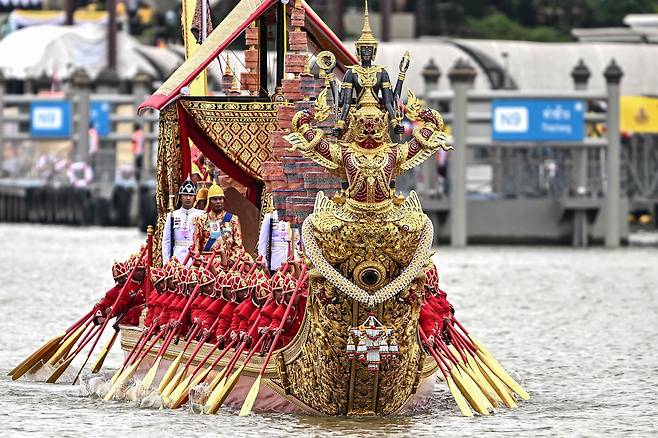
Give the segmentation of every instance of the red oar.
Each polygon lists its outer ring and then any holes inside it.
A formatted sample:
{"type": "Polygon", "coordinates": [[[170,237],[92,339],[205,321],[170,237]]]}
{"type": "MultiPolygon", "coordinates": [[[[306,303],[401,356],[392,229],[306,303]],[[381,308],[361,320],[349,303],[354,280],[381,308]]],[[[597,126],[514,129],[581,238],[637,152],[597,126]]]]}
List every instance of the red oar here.
{"type": "Polygon", "coordinates": [[[93,309],[68,328],[63,333],[52,338],[46,342],[10,371],[8,374],[14,380],[19,378],[35,366],[38,362],[47,362],[52,356],[68,338],[76,332],[79,327],[92,318],[93,309]]]}
{"type": "Polygon", "coordinates": [[[276,345],[281,335],[288,316],[298,293],[304,282],[308,279],[306,274],[307,266],[303,265],[296,287],[285,311],[284,315],[280,322],[274,339],[262,367],[256,380],[252,386],[246,398],[240,411],[240,416],[245,416],[249,414],[257,397],[262,379],[271,358],[276,348],[276,345]]]}
{"type": "MultiPolygon", "coordinates": [[[[118,316],[116,321],[114,325],[115,329],[114,333],[110,340],[110,342],[106,345],[104,353],[102,353],[102,356],[107,354],[113,343],[116,338],[119,331],[118,325],[125,315],[129,312],[145,306],[145,304],[140,304],[130,308],[125,312],[118,316]]],[[[74,385],[91,356],[97,344],[100,339],[102,332],[99,333],[91,347],[83,363],[79,369],[72,383],[74,385]]],[[[99,363],[102,365],[102,362],[99,363]]]]}
{"type": "MultiPolygon", "coordinates": [[[[183,310],[179,316],[177,322],[174,326],[170,334],[161,347],[156,358],[155,362],[142,381],[141,386],[142,390],[148,390],[152,383],[155,377],[161,361],[169,346],[174,337],[178,332],[189,312],[193,301],[195,300],[200,288],[200,282],[197,283],[193,291],[188,298],[183,310]]],[[[207,270],[212,263],[216,254],[217,250],[216,248],[211,254],[205,267],[207,270]]]]}
{"type": "MultiPolygon", "coordinates": [[[[123,286],[111,308],[110,315],[111,315],[117,303],[124,297],[127,292],[127,287],[132,279],[148,249],[152,245],[153,233],[153,227],[149,226],[146,233],[148,234],[146,247],[142,249],[133,269],[131,271],[126,282],[123,286]]],[[[50,383],[54,383],[61,375],[70,364],[75,357],[81,350],[81,348],[92,338],[90,337],[85,340],[81,346],[76,349],[75,353],[61,364],[49,378],[46,382],[50,383]]],[[[98,333],[99,338],[111,318],[107,317],[94,333],[94,334],[98,333]]]]}

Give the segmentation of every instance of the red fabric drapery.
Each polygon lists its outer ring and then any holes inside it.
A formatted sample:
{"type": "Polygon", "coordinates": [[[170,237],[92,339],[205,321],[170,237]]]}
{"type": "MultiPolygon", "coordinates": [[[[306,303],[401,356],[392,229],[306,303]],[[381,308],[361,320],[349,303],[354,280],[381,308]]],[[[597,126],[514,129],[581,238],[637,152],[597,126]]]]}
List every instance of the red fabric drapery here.
{"type": "Polygon", "coordinates": [[[182,177],[185,179],[191,170],[191,155],[189,141],[191,139],[199,150],[219,168],[232,178],[247,188],[246,197],[248,200],[258,207],[260,203],[260,198],[262,190],[262,182],[250,175],[238,166],[224,154],[218,146],[209,138],[205,134],[181,104],[177,103],[179,117],[180,133],[180,142],[182,150],[182,155],[183,165],[180,167],[183,173],[182,177]]]}

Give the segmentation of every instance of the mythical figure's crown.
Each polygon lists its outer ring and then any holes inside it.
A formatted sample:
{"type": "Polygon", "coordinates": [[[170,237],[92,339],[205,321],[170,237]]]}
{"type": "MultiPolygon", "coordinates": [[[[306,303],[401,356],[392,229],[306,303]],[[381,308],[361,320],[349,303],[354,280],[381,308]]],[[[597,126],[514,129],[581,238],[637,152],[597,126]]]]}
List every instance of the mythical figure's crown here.
{"type": "Polygon", "coordinates": [[[378,43],[372,32],[369,21],[368,6],[367,0],[365,0],[364,23],[362,33],[358,40],[355,43],[357,51],[357,55],[361,56],[360,55],[360,51],[362,47],[367,46],[373,47],[373,59],[374,59],[378,43]]]}

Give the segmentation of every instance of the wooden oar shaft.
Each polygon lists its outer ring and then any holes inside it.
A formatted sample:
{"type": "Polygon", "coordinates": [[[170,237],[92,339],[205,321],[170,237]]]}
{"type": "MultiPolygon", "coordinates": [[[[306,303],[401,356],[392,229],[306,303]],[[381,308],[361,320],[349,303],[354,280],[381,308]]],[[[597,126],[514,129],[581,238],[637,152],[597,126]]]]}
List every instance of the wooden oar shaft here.
{"type": "Polygon", "coordinates": [[[133,362],[135,358],[139,355],[151,336],[156,327],[155,323],[149,328],[148,332],[142,329],[140,336],[127,356],[124,360],[122,368],[124,368],[133,362]]]}
{"type": "MultiPolygon", "coordinates": [[[[203,346],[205,338],[202,337],[197,344],[195,348],[190,356],[184,365],[184,370],[187,370],[195,357],[203,346]]],[[[220,318],[216,318],[214,323],[211,326],[208,331],[208,333],[212,333],[215,329],[218,324],[220,318]]]]}
{"type": "Polygon", "coordinates": [[[139,361],[140,362],[144,359],[153,348],[158,341],[162,338],[165,332],[166,331],[162,330],[158,334],[152,341],[149,346],[138,355],[136,357],[131,363],[131,365],[134,364],[139,361]]]}
{"type": "Polygon", "coordinates": [[[74,331],[87,321],[87,320],[93,316],[93,309],[87,313],[87,314],[82,317],[72,325],[65,331],[66,334],[70,333],[74,331]]]}
{"type": "Polygon", "coordinates": [[[428,350],[435,360],[440,370],[447,380],[447,372],[442,361],[437,354],[434,349],[430,344],[428,339],[421,327],[418,328],[422,340],[424,344],[428,350]]]}
{"type": "MultiPolygon", "coordinates": [[[[193,374],[195,374],[199,371],[212,355],[219,347],[223,341],[218,341],[212,346],[210,350],[202,360],[198,366],[194,369],[193,374]]],[[[214,368],[221,359],[229,350],[235,343],[237,341],[231,341],[228,346],[225,347],[219,357],[211,364],[211,368],[214,368]]]]}
{"type": "Polygon", "coordinates": [[[264,362],[259,374],[263,376],[271,358],[276,348],[276,345],[282,333],[288,316],[293,305],[295,299],[302,285],[306,280],[306,274],[307,266],[303,265],[297,284],[280,322],[275,336],[269,351],[264,362]]]}
{"type": "MultiPolygon", "coordinates": [[[[184,307],[177,320],[178,324],[173,327],[172,333],[163,344],[158,353],[158,357],[162,357],[166,352],[173,338],[173,335],[177,333],[182,323],[190,310],[192,303],[196,298],[198,294],[200,287],[200,282],[197,282],[193,291],[188,298],[184,307]]],[[[211,265],[217,251],[215,248],[211,254],[207,263],[206,264],[205,269],[209,269],[210,265],[211,265]]]]}
{"type": "Polygon", "coordinates": [[[94,374],[99,372],[103,364],[106,357],[117,338],[119,334],[119,330],[115,329],[114,333],[99,355],[93,367],[91,372],[94,374]]]}
{"type": "MultiPolygon", "coordinates": [[[[91,338],[92,334],[92,333],[96,333],[94,329],[92,327],[92,330],[90,330],[83,336],[78,345],[82,345],[85,344],[86,346],[86,342],[91,338]]],[[[70,356],[71,355],[67,355],[64,359],[68,359],[70,356]]],[[[100,325],[104,325],[106,324],[102,324],[100,325]]],[[[98,328],[98,327],[99,326],[95,327],[98,328]]]]}

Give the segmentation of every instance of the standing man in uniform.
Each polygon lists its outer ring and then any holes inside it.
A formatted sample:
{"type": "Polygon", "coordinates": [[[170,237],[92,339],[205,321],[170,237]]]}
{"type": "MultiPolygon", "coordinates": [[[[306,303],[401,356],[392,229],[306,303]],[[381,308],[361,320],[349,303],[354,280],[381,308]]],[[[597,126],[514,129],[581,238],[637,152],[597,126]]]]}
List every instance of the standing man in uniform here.
{"type": "Polygon", "coordinates": [[[207,254],[217,248],[222,261],[222,265],[226,266],[240,258],[244,251],[242,240],[241,227],[238,216],[224,210],[224,201],[225,199],[223,190],[218,184],[213,184],[208,191],[208,205],[206,213],[200,216],[196,219],[194,236],[194,249],[200,254],[207,254]]]}
{"type": "Polygon", "coordinates": [[[203,211],[195,209],[194,206],[196,199],[196,189],[194,183],[188,178],[182,185],[179,190],[181,204],[181,208],[174,211],[173,215],[168,213],[163,232],[162,245],[163,265],[166,265],[169,260],[172,256],[182,263],[186,257],[193,240],[195,230],[194,226],[196,217],[203,215],[203,211]]]}
{"type": "Polygon", "coordinates": [[[289,222],[278,219],[278,211],[275,209],[265,214],[263,220],[259,236],[258,247],[258,254],[264,260],[271,274],[275,271],[287,260],[290,255],[291,227],[289,222]]]}

